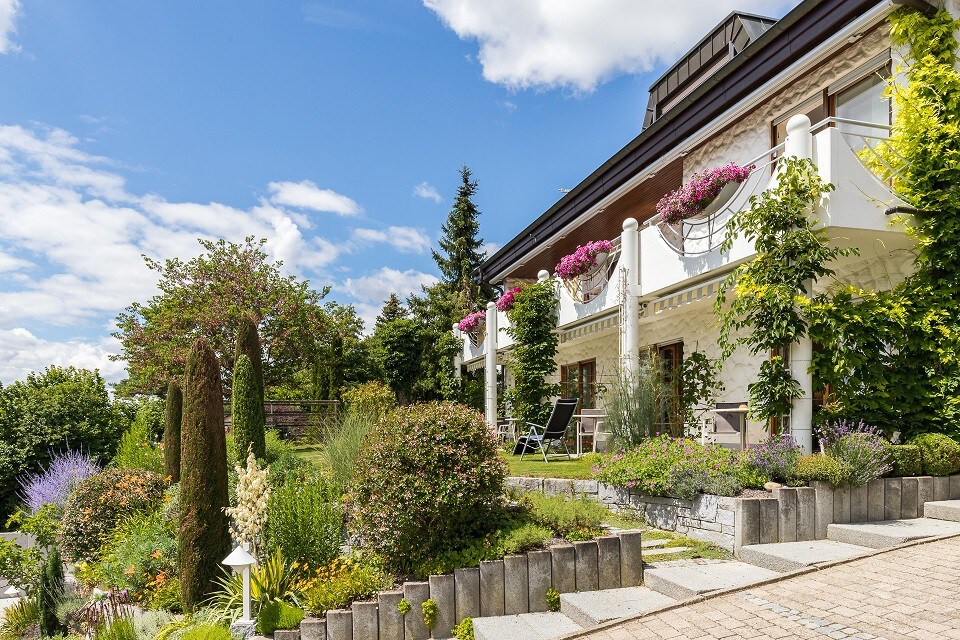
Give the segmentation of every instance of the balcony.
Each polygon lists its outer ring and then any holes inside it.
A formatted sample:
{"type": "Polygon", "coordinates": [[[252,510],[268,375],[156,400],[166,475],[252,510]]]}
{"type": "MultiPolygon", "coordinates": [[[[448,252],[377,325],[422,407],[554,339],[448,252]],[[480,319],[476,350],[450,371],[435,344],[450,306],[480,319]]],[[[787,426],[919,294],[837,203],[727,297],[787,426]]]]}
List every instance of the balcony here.
{"type": "MultiPolygon", "coordinates": [[[[642,297],[652,297],[720,275],[755,256],[753,245],[741,236],[726,253],[720,250],[730,218],[737,212],[748,206],[750,198],[774,186],[776,180],[775,167],[785,145],[779,145],[748,164],[755,164],[756,168],[722,206],[708,215],[672,225],[652,221],[640,231],[640,288],[642,297]]],[[[888,136],[889,126],[830,118],[812,127],[812,158],[824,180],[836,186],[816,213],[821,225],[825,226],[832,241],[842,244],[857,246],[885,239],[897,246],[903,245],[904,235],[901,228],[893,227],[885,212],[889,207],[905,203],[861,161],[858,150],[869,155],[877,142],[888,136]]]]}

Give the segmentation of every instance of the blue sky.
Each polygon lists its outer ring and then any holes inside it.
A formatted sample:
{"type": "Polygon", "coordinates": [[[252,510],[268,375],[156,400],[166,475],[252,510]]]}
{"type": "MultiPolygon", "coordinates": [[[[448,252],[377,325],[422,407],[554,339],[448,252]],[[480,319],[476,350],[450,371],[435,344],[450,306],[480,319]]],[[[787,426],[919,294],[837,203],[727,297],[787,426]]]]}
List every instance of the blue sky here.
{"type": "Polygon", "coordinates": [[[639,132],[649,84],[663,69],[733,8],[779,16],[793,3],[788,0],[695,0],[670,6],[644,0],[359,0],[348,2],[135,2],[72,0],[0,0],[0,317],[0,380],[7,382],[51,363],[99,367],[111,381],[123,377],[122,365],[106,360],[118,347],[109,336],[112,319],[124,305],[152,296],[155,277],[142,266],[141,252],[158,258],[196,254],[196,237],[266,236],[271,252],[297,274],[333,288],[332,299],[353,304],[369,319],[392,290],[404,296],[435,273],[429,253],[451,202],[461,164],[468,163],[480,184],[481,232],[486,241],[500,246],[639,132]]]}

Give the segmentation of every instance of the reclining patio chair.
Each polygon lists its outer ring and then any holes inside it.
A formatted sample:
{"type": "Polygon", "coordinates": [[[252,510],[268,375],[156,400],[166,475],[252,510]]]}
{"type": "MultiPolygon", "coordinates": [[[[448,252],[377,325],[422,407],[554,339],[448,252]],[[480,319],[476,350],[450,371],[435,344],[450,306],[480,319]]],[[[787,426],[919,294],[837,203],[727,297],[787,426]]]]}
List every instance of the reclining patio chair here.
{"type": "Polygon", "coordinates": [[[564,438],[567,429],[578,404],[578,398],[567,398],[556,401],[546,425],[538,425],[529,422],[525,423],[530,426],[530,430],[521,449],[521,462],[528,449],[540,451],[545,462],[548,462],[547,455],[551,446],[556,442],[561,443],[567,455],[568,459],[572,459],[564,438]]]}

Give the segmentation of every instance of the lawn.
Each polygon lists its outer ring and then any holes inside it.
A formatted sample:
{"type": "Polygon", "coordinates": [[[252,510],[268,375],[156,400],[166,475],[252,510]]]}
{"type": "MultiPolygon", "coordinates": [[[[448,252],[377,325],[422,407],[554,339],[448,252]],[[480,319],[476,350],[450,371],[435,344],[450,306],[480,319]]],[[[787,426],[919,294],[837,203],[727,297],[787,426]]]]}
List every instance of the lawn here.
{"type": "Polygon", "coordinates": [[[293,446],[295,455],[313,464],[319,465],[322,449],[321,445],[315,444],[299,444],[293,446]]]}
{"type": "Polygon", "coordinates": [[[592,477],[591,469],[596,460],[591,456],[586,456],[580,459],[568,460],[566,455],[548,455],[549,462],[545,463],[540,455],[526,455],[521,462],[519,456],[504,452],[500,452],[502,457],[508,465],[508,475],[514,476],[564,478],[569,479],[588,479],[592,477]]]}

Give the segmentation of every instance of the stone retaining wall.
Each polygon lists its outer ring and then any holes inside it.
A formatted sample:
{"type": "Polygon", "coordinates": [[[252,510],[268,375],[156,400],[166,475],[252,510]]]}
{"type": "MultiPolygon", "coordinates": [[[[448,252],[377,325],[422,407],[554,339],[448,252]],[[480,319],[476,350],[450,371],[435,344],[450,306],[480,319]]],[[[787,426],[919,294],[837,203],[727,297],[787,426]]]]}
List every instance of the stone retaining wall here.
{"type": "MultiPolygon", "coordinates": [[[[300,627],[298,640],[421,640],[452,637],[451,629],[464,618],[507,615],[547,611],[547,590],[553,588],[561,594],[640,585],[643,580],[641,532],[624,531],[615,536],[608,536],[595,540],[554,546],[547,550],[506,557],[501,560],[482,562],[479,568],[457,569],[453,575],[430,576],[426,582],[406,582],[401,590],[380,592],[376,602],[357,602],[348,610],[329,610],[324,619],[304,619],[300,627]],[[437,621],[432,631],[423,624],[422,604],[432,598],[438,607],[437,621]],[[411,611],[403,617],[397,609],[402,598],[411,604],[411,611]]],[[[296,640],[296,632],[278,632],[275,640],[296,640]]]]}
{"type": "Polygon", "coordinates": [[[547,478],[511,477],[507,479],[508,487],[525,492],[542,492],[548,495],[581,496],[599,501],[612,510],[633,515],[658,528],[683,534],[733,551],[735,542],[735,512],[737,499],[712,495],[699,495],[693,501],[645,495],[635,491],[601,483],[595,480],[575,480],[547,478]]]}

